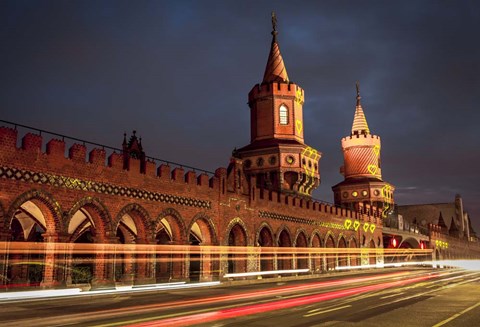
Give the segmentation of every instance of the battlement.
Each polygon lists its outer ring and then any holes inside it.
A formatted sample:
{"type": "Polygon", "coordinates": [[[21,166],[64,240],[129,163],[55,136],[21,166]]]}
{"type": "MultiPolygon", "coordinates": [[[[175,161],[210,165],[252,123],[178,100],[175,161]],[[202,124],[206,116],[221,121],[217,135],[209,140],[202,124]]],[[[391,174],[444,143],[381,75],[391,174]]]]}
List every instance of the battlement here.
{"type": "Polygon", "coordinates": [[[274,209],[278,206],[278,210],[289,212],[294,216],[309,217],[315,218],[312,214],[317,213],[324,214],[327,216],[335,216],[336,218],[343,219],[347,218],[376,223],[377,225],[381,224],[380,220],[381,214],[381,210],[373,206],[368,205],[363,207],[363,204],[355,210],[351,210],[346,208],[342,208],[334,205],[313,199],[304,198],[292,195],[286,195],[281,193],[260,188],[254,188],[253,193],[258,196],[254,199],[260,207],[266,207],[274,209]]]}
{"type": "Polygon", "coordinates": [[[264,97],[268,96],[277,95],[297,97],[301,96],[300,97],[303,104],[304,98],[304,90],[299,86],[293,83],[273,82],[275,83],[256,84],[249,93],[248,97],[249,99],[249,103],[254,101],[255,99],[264,97]]]}
{"type": "Polygon", "coordinates": [[[147,184],[154,187],[160,182],[178,183],[180,185],[188,185],[211,190],[215,188],[220,192],[220,176],[226,175],[226,168],[218,168],[215,174],[210,177],[205,170],[198,175],[194,169],[185,170],[182,166],[172,167],[168,164],[160,163],[157,168],[157,163],[151,159],[146,159],[144,173],[141,167],[141,160],[129,157],[129,168],[124,170],[124,156],[121,150],[107,147],[99,148],[90,148],[87,159],[88,144],[74,143],[66,150],[67,144],[64,139],[52,138],[45,140],[42,135],[29,132],[25,133],[21,139],[21,146],[17,148],[18,136],[18,129],[6,127],[0,127],[0,165],[22,168],[27,164],[30,170],[44,171],[48,169],[51,173],[89,180],[93,180],[103,175],[102,181],[110,179],[120,181],[142,180],[147,184]],[[107,152],[104,148],[113,149],[107,160],[107,152]],[[36,156],[32,157],[33,152],[36,156]]]}
{"type": "Polygon", "coordinates": [[[342,148],[346,148],[354,146],[364,146],[368,145],[372,146],[376,146],[381,144],[381,140],[380,136],[376,135],[368,134],[369,135],[361,134],[360,135],[356,135],[345,137],[341,139],[342,148]]]}

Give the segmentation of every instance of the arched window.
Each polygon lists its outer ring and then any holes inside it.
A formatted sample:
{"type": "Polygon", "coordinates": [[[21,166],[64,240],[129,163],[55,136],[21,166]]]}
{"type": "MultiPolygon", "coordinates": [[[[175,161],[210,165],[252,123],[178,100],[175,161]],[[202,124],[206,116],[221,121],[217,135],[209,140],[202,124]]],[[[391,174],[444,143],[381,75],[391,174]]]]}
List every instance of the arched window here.
{"type": "Polygon", "coordinates": [[[288,108],[284,105],[282,104],[279,109],[279,113],[280,123],[282,125],[287,125],[288,123],[288,108]]]}

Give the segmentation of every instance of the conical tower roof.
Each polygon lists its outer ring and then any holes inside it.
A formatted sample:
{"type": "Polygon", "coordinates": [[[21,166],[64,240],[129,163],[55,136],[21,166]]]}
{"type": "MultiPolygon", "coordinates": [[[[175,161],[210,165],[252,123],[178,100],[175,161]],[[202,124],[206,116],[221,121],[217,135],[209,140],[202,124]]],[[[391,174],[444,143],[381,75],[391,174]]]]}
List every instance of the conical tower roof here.
{"type": "Polygon", "coordinates": [[[359,89],[359,82],[357,82],[356,85],[357,92],[357,96],[356,109],[353,122],[351,135],[364,134],[370,134],[369,128],[366,119],[361,103],[361,99],[359,89]]]}
{"type": "Polygon", "coordinates": [[[273,30],[271,34],[273,36],[269,55],[263,79],[262,83],[283,82],[287,82],[289,81],[287,72],[282,58],[277,40],[276,19],[275,13],[272,12],[272,22],[273,30]]]}

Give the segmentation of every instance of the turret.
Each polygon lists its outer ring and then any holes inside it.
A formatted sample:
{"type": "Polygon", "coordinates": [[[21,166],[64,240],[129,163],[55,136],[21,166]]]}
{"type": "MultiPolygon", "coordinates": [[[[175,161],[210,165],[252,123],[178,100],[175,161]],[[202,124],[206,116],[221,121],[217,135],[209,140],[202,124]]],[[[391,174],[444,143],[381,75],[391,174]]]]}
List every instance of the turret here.
{"type": "Polygon", "coordinates": [[[344,181],[338,184],[333,187],[335,203],[339,205],[344,205],[353,209],[356,203],[360,203],[372,205],[382,209],[382,215],[385,217],[393,208],[394,202],[393,197],[394,187],[382,180],[381,155],[381,140],[379,136],[371,134],[361,102],[359,84],[357,81],[356,88],[356,107],[350,136],[342,138],[341,142],[344,159],[344,165],[340,168],[340,172],[344,177],[344,181]]]}
{"type": "Polygon", "coordinates": [[[238,150],[237,154],[242,160],[245,173],[248,179],[255,175],[256,186],[274,191],[305,196],[310,196],[312,191],[320,184],[319,163],[321,153],[305,144],[304,139],[303,109],[304,99],[304,90],[296,84],[290,81],[287,72],[280,50],[277,38],[278,34],[276,16],[272,12],[272,42],[262,83],[255,85],[249,93],[248,100],[251,116],[251,140],[250,144],[238,150]]]}

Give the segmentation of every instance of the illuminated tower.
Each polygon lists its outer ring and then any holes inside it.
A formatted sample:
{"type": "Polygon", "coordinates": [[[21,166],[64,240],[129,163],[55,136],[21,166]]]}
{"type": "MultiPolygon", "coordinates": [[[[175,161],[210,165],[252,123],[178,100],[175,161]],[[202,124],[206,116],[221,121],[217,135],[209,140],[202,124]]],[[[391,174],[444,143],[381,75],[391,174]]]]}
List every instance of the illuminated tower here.
{"type": "Polygon", "coordinates": [[[303,105],[304,101],[304,92],[302,88],[289,80],[277,40],[276,17],[272,12],[273,37],[270,51],[262,83],[255,85],[249,93],[249,98],[248,102],[251,114],[251,140],[250,144],[238,150],[234,151],[233,155],[242,159],[244,172],[251,181],[253,176],[258,187],[281,192],[306,196],[310,196],[312,191],[320,184],[319,161],[321,154],[304,143],[303,105]]]}
{"type": "Polygon", "coordinates": [[[332,187],[334,194],[335,204],[345,206],[353,209],[356,203],[360,203],[372,205],[382,209],[382,214],[384,218],[393,207],[394,201],[393,197],[394,187],[390,184],[382,180],[381,167],[381,159],[380,155],[381,145],[380,137],[376,135],[371,135],[362,106],[358,81],[357,86],[356,108],[351,132],[350,136],[341,139],[341,141],[344,158],[344,165],[340,168],[340,172],[344,177],[344,181],[332,187]]]}

